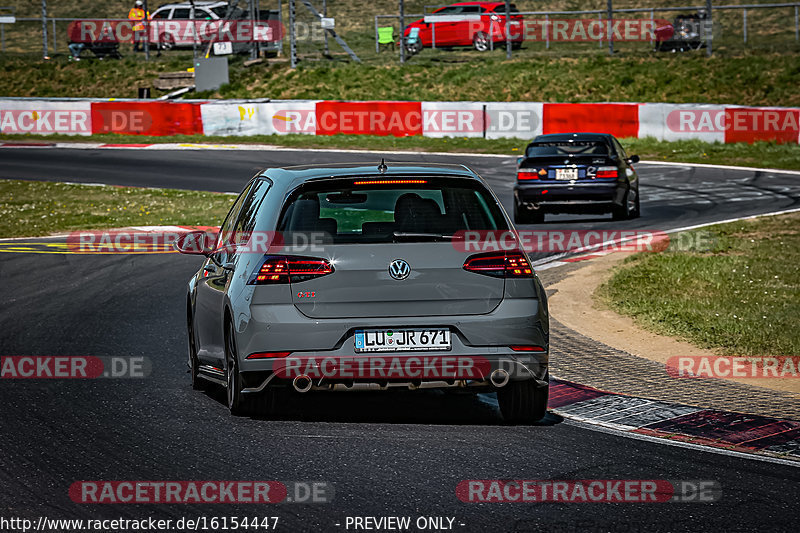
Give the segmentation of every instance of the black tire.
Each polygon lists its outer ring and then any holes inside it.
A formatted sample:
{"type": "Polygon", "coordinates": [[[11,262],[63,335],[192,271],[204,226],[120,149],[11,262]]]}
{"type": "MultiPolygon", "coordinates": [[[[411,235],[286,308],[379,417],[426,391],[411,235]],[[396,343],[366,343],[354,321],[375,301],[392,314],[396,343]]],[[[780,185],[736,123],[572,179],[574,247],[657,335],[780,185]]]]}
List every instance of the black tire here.
{"type": "Polygon", "coordinates": [[[421,42],[418,40],[417,42],[410,44],[406,42],[404,45],[408,54],[413,56],[421,52],[423,47],[421,42]]]}
{"type": "Polygon", "coordinates": [[[517,224],[544,224],[545,214],[539,210],[531,211],[516,203],[514,204],[514,222],[517,224]]]}
{"type": "Polygon", "coordinates": [[[520,50],[522,47],[522,42],[512,42],[512,50],[520,50]]]}
{"type": "Polygon", "coordinates": [[[473,37],[473,45],[474,49],[480,52],[484,52],[490,49],[489,39],[488,35],[483,32],[477,32],[473,37]]]}
{"type": "Polygon", "coordinates": [[[193,390],[205,390],[206,381],[199,377],[199,362],[197,355],[192,323],[192,318],[190,314],[189,318],[188,331],[188,351],[191,376],[191,385],[193,390]]]}
{"type": "Polygon", "coordinates": [[[613,220],[627,220],[639,217],[640,210],[639,205],[639,198],[638,191],[632,204],[629,200],[630,190],[626,191],[626,192],[621,206],[614,206],[612,209],[612,216],[613,220]]]}
{"type": "Polygon", "coordinates": [[[249,400],[243,392],[243,381],[239,372],[239,367],[236,353],[235,336],[232,324],[228,324],[225,342],[226,364],[226,394],[228,407],[232,415],[237,416],[241,416],[249,414],[250,410],[249,400]]]}
{"type": "Polygon", "coordinates": [[[175,45],[175,39],[171,34],[167,33],[162,33],[164,34],[159,35],[159,39],[158,46],[159,50],[167,51],[172,49],[175,45]]]}
{"type": "Polygon", "coordinates": [[[509,423],[525,424],[539,421],[546,416],[549,393],[549,386],[538,387],[533,379],[522,381],[512,381],[504,387],[499,389],[497,394],[500,410],[504,420],[509,423]]]}
{"type": "Polygon", "coordinates": [[[635,204],[635,206],[631,218],[637,218],[641,216],[640,199],[639,191],[637,187],[636,193],[635,204]]]}

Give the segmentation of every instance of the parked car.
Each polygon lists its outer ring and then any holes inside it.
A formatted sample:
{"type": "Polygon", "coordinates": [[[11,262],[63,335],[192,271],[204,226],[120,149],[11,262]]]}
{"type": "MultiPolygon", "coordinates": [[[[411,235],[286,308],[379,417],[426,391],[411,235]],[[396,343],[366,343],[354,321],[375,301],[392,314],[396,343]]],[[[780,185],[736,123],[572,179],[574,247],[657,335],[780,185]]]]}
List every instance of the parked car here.
{"type": "Polygon", "coordinates": [[[189,344],[188,363],[195,389],[209,382],[225,386],[231,414],[272,414],[277,398],[320,391],[340,391],[438,388],[497,393],[501,414],[509,422],[533,422],[545,416],[548,396],[549,326],[546,295],[525,251],[520,247],[506,247],[498,251],[477,251],[465,245],[464,232],[516,232],[501,205],[482,178],[463,165],[382,164],[374,166],[360,164],[312,165],[262,171],[245,186],[213,240],[202,232],[187,233],[174,243],[179,252],[205,255],[205,260],[188,285],[185,302],[189,344]],[[469,378],[415,373],[407,364],[442,369],[446,361],[475,370],[469,378]],[[399,373],[383,373],[396,365],[399,373]]]}
{"type": "Polygon", "coordinates": [[[536,136],[526,149],[524,157],[518,160],[516,183],[514,187],[514,218],[516,223],[527,224],[544,222],[545,213],[596,213],[611,212],[614,219],[628,219],[640,216],[639,178],[632,165],[640,160],[637,155],[628,156],[619,142],[613,135],[594,133],[561,133],[536,136]]]}
{"type": "MultiPolygon", "coordinates": [[[[207,44],[212,40],[216,42],[228,42],[224,38],[226,34],[220,30],[226,19],[232,21],[246,21],[249,17],[248,11],[235,6],[228,15],[229,3],[225,1],[195,1],[193,7],[191,2],[170,3],[162,5],[152,14],[151,35],[151,42],[156,43],[160,49],[167,50],[178,47],[184,48],[191,47],[195,44],[207,44]],[[218,39],[221,34],[223,39],[218,39]]],[[[261,10],[259,16],[259,23],[264,29],[262,33],[266,38],[259,39],[262,48],[270,52],[276,52],[281,49],[282,29],[277,10],[261,10]]],[[[244,52],[251,50],[252,42],[232,42],[231,52],[244,52]]]]}
{"type": "MultiPolygon", "coordinates": [[[[437,9],[425,17],[410,24],[405,29],[404,38],[407,38],[412,29],[416,28],[419,32],[419,40],[422,47],[433,47],[435,38],[435,47],[473,46],[477,51],[488,51],[494,43],[504,43],[506,39],[505,29],[506,21],[505,2],[461,2],[437,9]]],[[[510,35],[514,47],[519,49],[523,40],[523,19],[515,5],[510,4],[510,35]]]]}

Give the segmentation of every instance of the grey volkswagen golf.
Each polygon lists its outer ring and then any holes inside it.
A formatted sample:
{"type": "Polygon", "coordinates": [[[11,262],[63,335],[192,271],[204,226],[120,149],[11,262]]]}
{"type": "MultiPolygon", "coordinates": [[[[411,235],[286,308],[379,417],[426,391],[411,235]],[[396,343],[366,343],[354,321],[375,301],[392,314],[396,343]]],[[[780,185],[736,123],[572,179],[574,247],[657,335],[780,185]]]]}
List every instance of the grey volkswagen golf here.
{"type": "Polygon", "coordinates": [[[466,166],[384,162],[378,165],[351,164],[267,169],[254,177],[237,198],[218,233],[192,232],[181,236],[174,245],[179,252],[205,255],[205,262],[189,282],[186,305],[189,346],[188,360],[194,389],[211,382],[226,387],[228,406],[233,414],[272,414],[278,398],[319,391],[342,391],[439,388],[497,394],[502,417],[512,423],[534,422],[546,414],[548,395],[549,322],[545,292],[507,214],[482,178],[466,166]]]}

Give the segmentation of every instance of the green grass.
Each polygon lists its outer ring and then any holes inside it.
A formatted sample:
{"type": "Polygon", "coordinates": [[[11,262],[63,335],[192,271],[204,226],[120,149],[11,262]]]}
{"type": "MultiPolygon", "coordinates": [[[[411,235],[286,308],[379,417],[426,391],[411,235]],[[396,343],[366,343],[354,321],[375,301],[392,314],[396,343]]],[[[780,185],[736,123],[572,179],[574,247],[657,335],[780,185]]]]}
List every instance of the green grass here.
{"type": "Polygon", "coordinates": [[[164,189],[149,189],[124,187],[79,185],[60,183],[11,180],[0,180],[0,237],[42,236],[54,233],[88,229],[101,229],[130,226],[157,225],[219,225],[229,209],[234,197],[217,193],[164,189]]]}
{"type": "MultiPolygon", "coordinates": [[[[348,135],[323,136],[305,135],[268,135],[243,137],[191,136],[156,137],[107,134],[88,137],[52,135],[46,137],[31,135],[0,135],[0,140],[49,142],[58,141],[80,142],[85,141],[116,143],[143,143],[242,144],[255,143],[298,148],[345,149],[399,151],[485,153],[503,154],[513,156],[520,156],[527,142],[523,139],[441,138],[374,136],[348,135]]],[[[673,162],[702,163],[800,170],[800,146],[792,144],[781,144],[762,142],[751,144],[739,143],[735,144],[707,143],[695,140],[675,141],[660,141],[650,138],[640,139],[629,138],[620,140],[630,154],[638,154],[643,159],[673,162]]]]}
{"type": "Polygon", "coordinates": [[[702,347],[719,348],[726,354],[749,356],[774,355],[800,355],[800,330],[797,326],[797,318],[800,314],[800,213],[776,217],[766,217],[705,228],[716,238],[713,250],[704,252],[668,251],[661,253],[641,253],[628,258],[608,282],[599,289],[598,295],[618,312],[634,317],[637,323],[656,332],[685,339],[702,347]]]}
{"type": "MultiPolygon", "coordinates": [[[[329,62],[306,63],[294,71],[285,63],[261,64],[245,68],[241,57],[231,60],[230,83],[217,91],[195,94],[199,98],[351,99],[427,100],[432,101],[459,100],[574,102],[626,101],[791,106],[800,106],[800,53],[753,53],[735,57],[716,57],[708,59],[702,54],[632,56],[611,58],[600,55],[580,57],[535,57],[506,61],[500,56],[474,60],[438,60],[422,57],[404,66],[393,63],[377,65],[329,62]]],[[[148,64],[139,57],[126,57],[120,60],[68,62],[66,57],[56,57],[49,61],[9,54],[0,57],[0,95],[24,97],[53,97],[132,98],[137,96],[137,87],[151,86],[159,72],[184,70],[191,65],[191,53],[180,53],[148,64]]]]}

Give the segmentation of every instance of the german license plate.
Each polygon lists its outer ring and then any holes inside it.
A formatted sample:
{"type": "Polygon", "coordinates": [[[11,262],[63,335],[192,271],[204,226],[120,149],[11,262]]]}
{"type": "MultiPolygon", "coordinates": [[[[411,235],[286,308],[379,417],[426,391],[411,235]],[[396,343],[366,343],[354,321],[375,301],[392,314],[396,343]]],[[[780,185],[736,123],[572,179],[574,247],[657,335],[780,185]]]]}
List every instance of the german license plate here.
{"type": "Polygon", "coordinates": [[[449,328],[431,328],[423,329],[415,328],[413,329],[374,329],[356,330],[355,335],[355,352],[382,352],[451,350],[451,338],[449,328]]]}
{"type": "Polygon", "coordinates": [[[556,180],[578,180],[578,168],[573,168],[571,169],[556,169],[556,180]]]}

